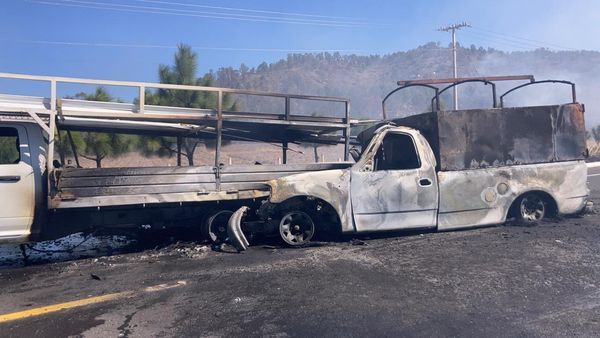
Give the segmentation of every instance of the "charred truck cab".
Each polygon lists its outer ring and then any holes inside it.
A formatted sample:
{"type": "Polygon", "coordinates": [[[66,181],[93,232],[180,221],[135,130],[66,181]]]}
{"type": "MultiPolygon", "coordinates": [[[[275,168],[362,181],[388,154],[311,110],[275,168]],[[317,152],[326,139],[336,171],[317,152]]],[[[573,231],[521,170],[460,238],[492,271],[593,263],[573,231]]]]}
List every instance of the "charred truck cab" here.
{"type": "MultiPolygon", "coordinates": [[[[574,84],[564,81],[534,81],[530,82],[517,88],[540,83],[555,82],[572,86],[573,102],[559,105],[528,107],[503,107],[503,99],[511,90],[501,96],[501,103],[497,106],[494,86],[494,108],[447,111],[435,109],[439,93],[437,87],[422,84],[435,90],[431,112],[379,123],[359,134],[358,139],[363,150],[356,163],[347,168],[288,176],[267,182],[270,187],[269,199],[260,211],[264,219],[292,219],[292,223],[280,221],[279,232],[289,245],[300,245],[313,238],[313,232],[331,226],[331,220],[342,233],[400,230],[415,228],[445,230],[500,224],[511,218],[521,222],[533,222],[560,214],[575,214],[585,209],[588,199],[584,112],[584,106],[576,102],[574,84]]],[[[489,79],[470,79],[462,82],[454,82],[443,90],[464,82],[480,81],[489,84],[489,79]]],[[[393,91],[390,95],[401,89],[421,84],[408,83],[393,91]]]]}

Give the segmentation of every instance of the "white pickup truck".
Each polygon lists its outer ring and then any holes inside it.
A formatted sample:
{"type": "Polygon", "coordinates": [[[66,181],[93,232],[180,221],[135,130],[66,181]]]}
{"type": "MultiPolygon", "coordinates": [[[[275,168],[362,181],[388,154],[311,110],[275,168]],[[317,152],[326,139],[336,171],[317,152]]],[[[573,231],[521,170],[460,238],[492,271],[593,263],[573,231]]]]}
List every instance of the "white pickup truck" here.
{"type": "MultiPolygon", "coordinates": [[[[446,230],[500,224],[512,218],[522,222],[536,222],[546,217],[579,213],[588,205],[587,168],[584,159],[587,155],[585,140],[584,106],[574,102],[560,105],[444,111],[436,111],[380,123],[357,136],[362,144],[362,154],[354,153],[356,163],[346,168],[287,176],[268,182],[270,189],[269,199],[258,212],[265,221],[274,221],[283,240],[290,245],[302,245],[311,240],[314,234],[327,227],[346,233],[353,233],[423,228],[446,230]]],[[[235,222],[229,222],[234,239],[240,238],[235,222]]],[[[242,221],[242,230],[247,233],[252,230],[244,227],[242,221]]],[[[243,237],[238,247],[244,248],[243,237]]]]}

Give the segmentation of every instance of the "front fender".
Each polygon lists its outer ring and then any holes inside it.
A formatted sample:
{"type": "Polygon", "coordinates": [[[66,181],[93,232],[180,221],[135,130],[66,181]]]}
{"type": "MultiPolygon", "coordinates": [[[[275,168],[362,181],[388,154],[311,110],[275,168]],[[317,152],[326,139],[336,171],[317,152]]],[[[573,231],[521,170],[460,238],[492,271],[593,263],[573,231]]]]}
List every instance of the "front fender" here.
{"type": "Polygon", "coordinates": [[[320,199],[328,203],[334,208],[337,213],[341,223],[342,232],[354,231],[354,225],[352,219],[352,214],[349,189],[350,185],[350,169],[338,169],[305,173],[287,176],[266,182],[270,187],[271,191],[269,202],[273,204],[278,204],[295,197],[302,196],[308,196],[320,199]]]}

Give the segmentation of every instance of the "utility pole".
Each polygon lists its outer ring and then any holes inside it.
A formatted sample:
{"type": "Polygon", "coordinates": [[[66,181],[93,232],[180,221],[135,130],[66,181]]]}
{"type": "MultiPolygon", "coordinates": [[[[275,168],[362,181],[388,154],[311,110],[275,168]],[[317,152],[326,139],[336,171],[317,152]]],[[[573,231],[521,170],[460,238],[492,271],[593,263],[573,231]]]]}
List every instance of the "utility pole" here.
{"type": "MultiPolygon", "coordinates": [[[[453,61],[453,76],[455,80],[458,77],[457,70],[457,60],[456,37],[456,30],[466,27],[470,27],[469,23],[463,22],[461,23],[454,24],[439,28],[438,31],[451,32],[452,34],[453,61]]],[[[453,86],[454,102],[454,110],[458,110],[458,90],[457,86],[453,86]]]]}

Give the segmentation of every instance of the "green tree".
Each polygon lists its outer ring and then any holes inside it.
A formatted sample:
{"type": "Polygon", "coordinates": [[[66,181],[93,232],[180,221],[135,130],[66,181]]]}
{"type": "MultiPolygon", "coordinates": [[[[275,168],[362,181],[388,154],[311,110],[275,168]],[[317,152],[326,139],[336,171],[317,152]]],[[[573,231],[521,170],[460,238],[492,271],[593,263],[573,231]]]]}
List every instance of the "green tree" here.
{"type": "MultiPolygon", "coordinates": [[[[55,138],[55,149],[58,153],[60,157],[60,161],[64,166],[67,162],[67,156],[73,156],[73,148],[70,141],[68,132],[64,131],[59,131],[57,134],[58,137],[55,138]]],[[[86,145],[84,137],[84,133],[78,132],[70,132],[75,149],[85,149],[86,145]]]]}
{"type": "Polygon", "coordinates": [[[2,135],[0,138],[0,164],[7,164],[14,163],[19,157],[19,153],[17,149],[16,144],[17,136],[7,135],[2,135]]]}
{"type": "MultiPolygon", "coordinates": [[[[117,157],[131,150],[134,145],[138,143],[135,135],[129,135],[112,133],[90,132],[72,132],[71,134],[77,150],[78,154],[84,158],[94,161],[97,168],[102,168],[102,160],[108,157],[117,157]]],[[[94,101],[105,101],[103,102],[117,101],[102,87],[97,87],[95,91],[90,94],[82,92],[75,95],[75,99],[94,101]]],[[[67,154],[72,154],[70,141],[66,132],[60,133],[60,140],[57,144],[57,148],[61,157],[61,161],[64,163],[67,154]]]]}
{"type": "MultiPolygon", "coordinates": [[[[212,73],[208,73],[201,77],[197,78],[197,55],[188,45],[180,44],[174,56],[173,66],[159,65],[159,75],[160,83],[203,86],[214,86],[214,77],[212,73]]],[[[145,100],[147,104],[190,108],[217,109],[217,94],[213,92],[189,91],[166,89],[160,89],[154,93],[146,91],[145,100]]],[[[142,153],[148,155],[171,156],[177,153],[177,138],[171,137],[145,137],[141,139],[139,147],[142,153]]],[[[182,141],[182,151],[190,166],[194,166],[194,152],[201,143],[210,148],[214,148],[215,142],[203,140],[193,136],[184,137],[182,141]]],[[[228,94],[223,94],[223,110],[236,111],[236,104],[228,94]]]]}
{"type": "Polygon", "coordinates": [[[596,143],[600,142],[600,125],[596,126],[597,127],[592,128],[592,136],[594,140],[596,143]]]}

